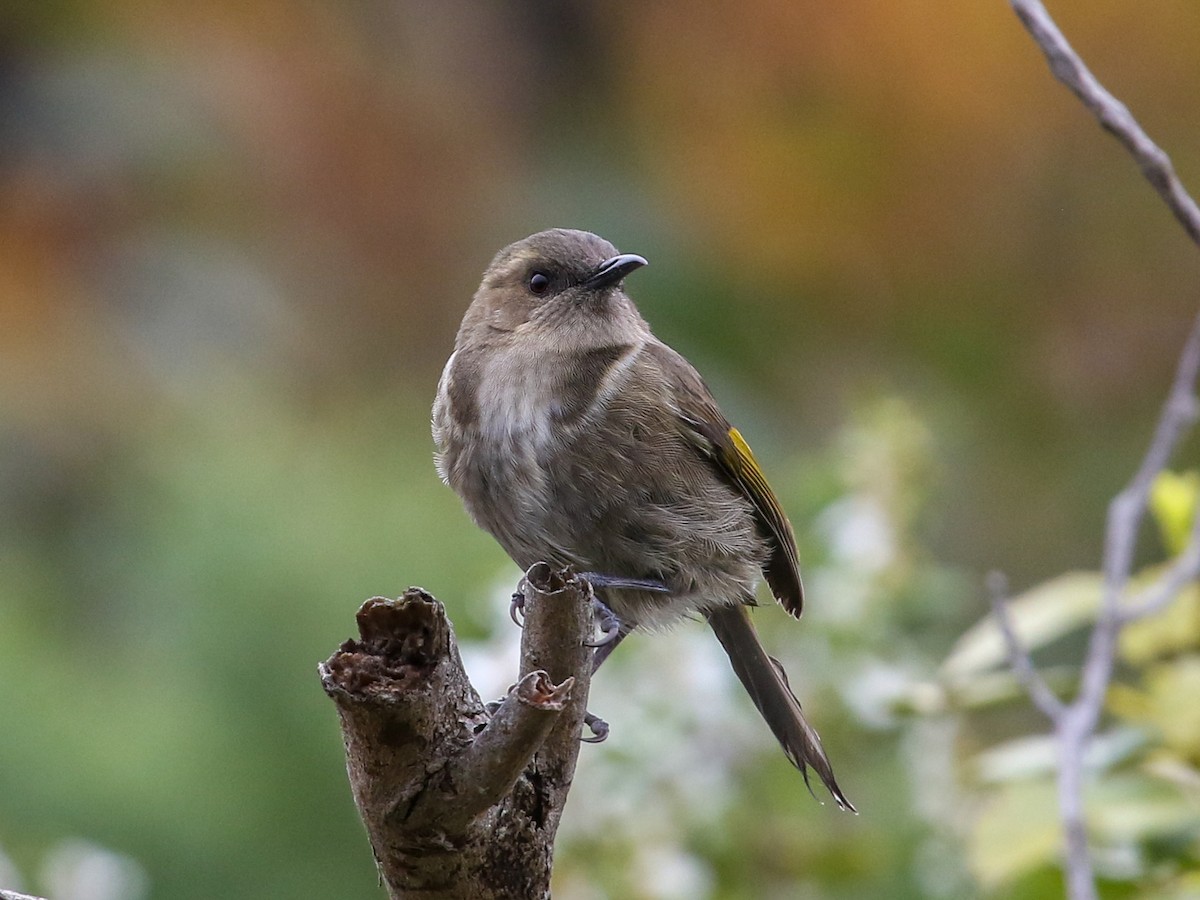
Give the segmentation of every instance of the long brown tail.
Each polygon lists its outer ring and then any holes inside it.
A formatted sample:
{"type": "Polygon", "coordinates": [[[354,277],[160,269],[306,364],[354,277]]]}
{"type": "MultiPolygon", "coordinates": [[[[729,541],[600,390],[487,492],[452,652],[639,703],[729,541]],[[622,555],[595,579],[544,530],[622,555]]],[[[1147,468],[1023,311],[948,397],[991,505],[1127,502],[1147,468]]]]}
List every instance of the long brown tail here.
{"type": "Polygon", "coordinates": [[[761,643],[745,606],[720,608],[707,614],[708,621],[729,657],[735,672],[792,763],[801,771],[807,784],[809,765],[817,773],[840,807],[856,812],[855,808],[839,788],[817,732],[809,725],[778,661],[768,655],[761,643]]]}

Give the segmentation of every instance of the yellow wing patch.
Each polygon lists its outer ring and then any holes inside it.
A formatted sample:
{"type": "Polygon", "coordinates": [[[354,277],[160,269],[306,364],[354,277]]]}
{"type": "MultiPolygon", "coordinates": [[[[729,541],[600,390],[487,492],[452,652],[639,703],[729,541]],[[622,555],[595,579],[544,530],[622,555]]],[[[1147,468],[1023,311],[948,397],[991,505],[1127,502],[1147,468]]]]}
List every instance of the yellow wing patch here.
{"type": "Polygon", "coordinates": [[[772,517],[785,518],[781,507],[767,481],[750,447],[736,428],[731,427],[728,432],[735,454],[735,459],[731,460],[731,467],[752,493],[756,506],[768,507],[762,511],[772,517]]]}
{"type": "Polygon", "coordinates": [[[773,535],[777,553],[782,557],[784,571],[779,571],[774,563],[768,564],[768,578],[780,601],[790,613],[798,617],[802,607],[803,595],[793,533],[789,521],[748,444],[737,429],[731,426],[727,432],[733,451],[724,453],[725,463],[748,496],[773,535]]]}
{"type": "Polygon", "coordinates": [[[750,447],[736,427],[730,427],[728,433],[733,443],[735,449],[742,462],[749,465],[761,480],[763,475],[750,447]]]}

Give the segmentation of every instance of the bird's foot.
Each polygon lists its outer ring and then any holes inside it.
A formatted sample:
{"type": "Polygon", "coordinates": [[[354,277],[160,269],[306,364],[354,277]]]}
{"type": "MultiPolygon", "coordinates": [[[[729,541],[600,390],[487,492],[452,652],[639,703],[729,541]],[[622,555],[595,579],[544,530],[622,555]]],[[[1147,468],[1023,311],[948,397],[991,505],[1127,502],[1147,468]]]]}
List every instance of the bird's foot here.
{"type": "Polygon", "coordinates": [[[610,727],[606,721],[589,712],[585,712],[583,724],[588,727],[592,734],[590,737],[581,737],[581,741],[591,743],[600,743],[605,741],[609,735],[610,727]]]}
{"type": "Polygon", "coordinates": [[[602,648],[619,641],[623,636],[623,626],[621,621],[611,608],[593,594],[591,598],[591,602],[596,624],[602,635],[597,639],[592,641],[585,641],[583,645],[594,648],[602,648]]]}
{"type": "Polygon", "coordinates": [[[596,588],[611,590],[638,590],[664,593],[670,590],[666,584],[658,580],[621,577],[592,572],[584,572],[579,574],[591,590],[591,600],[596,621],[602,635],[598,640],[585,642],[586,647],[611,649],[628,631],[610,607],[596,596],[594,592],[596,588]]]}

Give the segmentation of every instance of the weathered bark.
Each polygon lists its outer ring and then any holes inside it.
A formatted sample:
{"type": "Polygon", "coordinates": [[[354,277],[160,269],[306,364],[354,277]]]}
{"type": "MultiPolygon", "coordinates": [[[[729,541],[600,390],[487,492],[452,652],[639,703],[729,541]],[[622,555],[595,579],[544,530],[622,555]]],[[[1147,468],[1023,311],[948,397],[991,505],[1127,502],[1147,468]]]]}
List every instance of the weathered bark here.
{"type": "Polygon", "coordinates": [[[324,689],[335,702],[341,721],[351,787],[384,884],[392,898],[514,900],[549,897],[553,842],[575,768],[591,673],[591,651],[585,644],[593,624],[587,586],[570,575],[538,563],[520,583],[526,605],[519,680],[490,715],[463,669],[451,624],[442,605],[425,591],[413,587],[397,600],[375,598],[366,602],[356,615],[361,639],[348,641],[319,668],[324,689]]]}

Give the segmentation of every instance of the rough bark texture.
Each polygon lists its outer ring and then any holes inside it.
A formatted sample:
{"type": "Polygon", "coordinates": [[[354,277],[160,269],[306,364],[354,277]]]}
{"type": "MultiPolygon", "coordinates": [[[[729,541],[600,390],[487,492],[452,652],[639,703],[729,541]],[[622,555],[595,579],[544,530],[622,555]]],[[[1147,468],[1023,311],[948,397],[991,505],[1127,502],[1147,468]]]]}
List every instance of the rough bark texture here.
{"type": "Polygon", "coordinates": [[[392,898],[496,900],[548,898],[554,838],[575,769],[591,671],[591,650],[585,645],[592,623],[588,589],[571,575],[540,564],[531,568],[520,584],[526,605],[519,680],[491,715],[465,674],[445,608],[423,589],[412,588],[396,601],[376,597],[362,605],[357,616],[360,639],[348,641],[319,668],[324,688],[336,704],[341,721],[351,787],[384,884],[392,898]]]}

